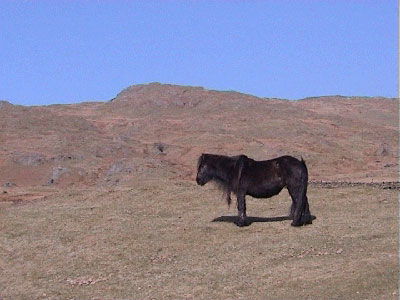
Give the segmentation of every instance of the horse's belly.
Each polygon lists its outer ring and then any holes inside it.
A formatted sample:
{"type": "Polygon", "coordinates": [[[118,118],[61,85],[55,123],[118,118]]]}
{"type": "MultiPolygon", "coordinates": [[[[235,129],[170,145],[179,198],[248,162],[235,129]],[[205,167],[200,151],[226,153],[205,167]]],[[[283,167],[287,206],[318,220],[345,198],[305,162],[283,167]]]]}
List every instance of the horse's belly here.
{"type": "Polygon", "coordinates": [[[283,187],[284,186],[274,186],[276,187],[262,188],[258,188],[252,189],[247,192],[247,194],[255,198],[268,198],[276,195],[279,194],[283,187]]]}
{"type": "Polygon", "coordinates": [[[257,165],[258,167],[254,166],[245,170],[246,171],[242,176],[242,182],[244,190],[246,190],[246,194],[256,198],[268,198],[278,194],[284,188],[285,184],[277,169],[263,163],[257,165]]]}

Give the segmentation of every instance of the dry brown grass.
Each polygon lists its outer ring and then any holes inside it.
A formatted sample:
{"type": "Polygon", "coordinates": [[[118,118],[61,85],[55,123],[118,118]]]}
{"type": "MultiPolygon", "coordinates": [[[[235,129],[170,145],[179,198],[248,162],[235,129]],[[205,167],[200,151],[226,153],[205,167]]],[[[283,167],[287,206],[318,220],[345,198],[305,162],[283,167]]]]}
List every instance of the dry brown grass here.
{"type": "Polygon", "coordinates": [[[398,181],[398,99],[373,98],[324,97],[293,102],[274,99],[263,99],[232,92],[218,92],[198,88],[152,84],[129,87],[110,102],[23,108],[2,102],[0,115],[0,193],[0,300],[29,299],[234,299],[341,299],[397,299],[397,202],[397,191],[362,186],[327,188],[311,186],[309,192],[311,211],[317,218],[312,226],[292,228],[289,220],[281,220],[287,214],[290,202],[287,192],[268,200],[248,199],[249,216],[273,218],[266,222],[257,222],[246,228],[238,228],[230,222],[211,222],[217,217],[237,214],[233,206],[229,212],[218,191],[210,185],[202,189],[188,179],[194,175],[197,158],[203,152],[231,155],[242,153],[259,160],[287,154],[306,158],[310,180],[377,182],[398,181]]]}
{"type": "MultiPolygon", "coordinates": [[[[250,227],[240,228],[228,222],[211,222],[215,218],[236,213],[233,206],[229,212],[218,191],[212,185],[201,188],[191,181],[135,181],[130,189],[124,188],[93,190],[72,190],[57,193],[44,199],[25,202],[0,202],[0,299],[232,299],[397,299],[398,268],[397,263],[397,191],[366,187],[345,187],[332,189],[309,187],[310,210],[318,217],[311,226],[292,228],[289,221],[253,223],[250,227]]],[[[262,217],[278,217],[286,215],[290,202],[287,192],[268,200],[248,199],[248,215],[262,217]]]]}

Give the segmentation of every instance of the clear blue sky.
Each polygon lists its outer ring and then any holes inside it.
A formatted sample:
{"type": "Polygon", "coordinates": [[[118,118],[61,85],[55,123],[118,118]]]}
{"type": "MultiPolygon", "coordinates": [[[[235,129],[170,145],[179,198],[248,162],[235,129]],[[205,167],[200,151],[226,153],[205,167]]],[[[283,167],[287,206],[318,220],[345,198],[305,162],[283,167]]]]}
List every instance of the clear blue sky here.
{"type": "Polygon", "coordinates": [[[36,105],[110,100],[122,89],[130,85],[154,82],[199,86],[219,90],[233,90],[258,96],[297,99],[311,96],[332,95],[397,97],[397,0],[353,1],[349,0],[299,1],[280,0],[270,1],[105,1],[14,1],[2,0],[0,4],[0,99],[23,105],[36,105]]]}

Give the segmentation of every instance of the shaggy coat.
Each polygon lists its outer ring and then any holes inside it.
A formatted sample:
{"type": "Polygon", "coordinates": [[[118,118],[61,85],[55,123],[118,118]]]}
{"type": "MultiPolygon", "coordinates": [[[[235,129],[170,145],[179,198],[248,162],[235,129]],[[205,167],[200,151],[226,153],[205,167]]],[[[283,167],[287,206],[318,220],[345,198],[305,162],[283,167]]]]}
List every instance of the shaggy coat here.
{"type": "Polygon", "coordinates": [[[246,218],[246,205],[245,196],[249,195],[256,198],[269,198],[278,194],[285,187],[286,187],[292,199],[292,203],[290,211],[290,218],[293,220],[291,226],[300,226],[312,223],[312,217],[309,210],[309,206],[307,196],[308,172],[304,159],[299,160],[291,156],[282,156],[274,159],[261,161],[256,161],[244,155],[234,156],[231,157],[227,156],[211,154],[202,154],[198,160],[198,167],[196,179],[197,183],[202,186],[208,182],[212,181],[217,183],[225,192],[228,205],[231,203],[231,196],[232,191],[237,197],[238,219],[236,223],[239,227],[248,225],[246,218]]]}

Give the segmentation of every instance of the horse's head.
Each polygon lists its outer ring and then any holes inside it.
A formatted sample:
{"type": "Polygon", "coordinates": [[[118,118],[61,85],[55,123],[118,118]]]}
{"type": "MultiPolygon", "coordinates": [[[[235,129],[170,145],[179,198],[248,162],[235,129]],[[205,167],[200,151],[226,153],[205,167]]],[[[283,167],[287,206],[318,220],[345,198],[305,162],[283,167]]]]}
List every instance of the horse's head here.
{"type": "Polygon", "coordinates": [[[208,164],[207,158],[207,154],[202,154],[199,159],[198,162],[198,166],[196,180],[197,183],[202,186],[212,179],[212,176],[210,172],[210,167],[208,164]]]}

